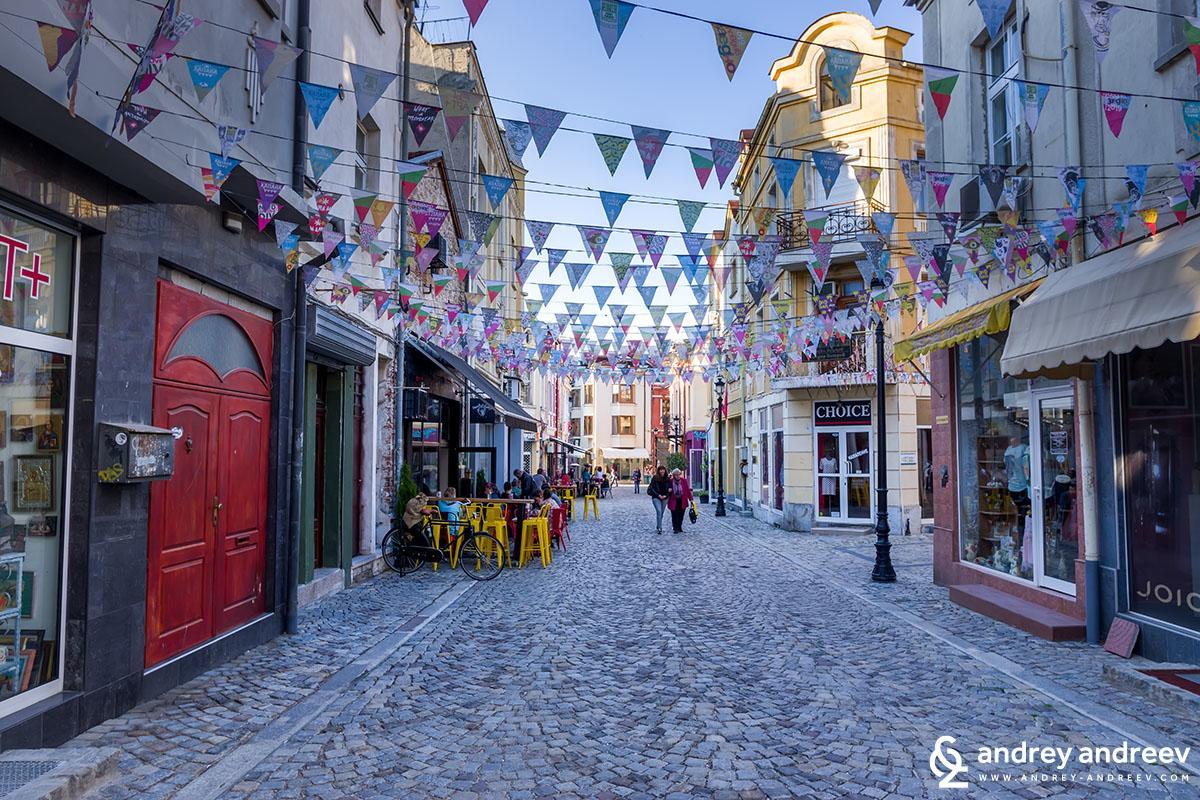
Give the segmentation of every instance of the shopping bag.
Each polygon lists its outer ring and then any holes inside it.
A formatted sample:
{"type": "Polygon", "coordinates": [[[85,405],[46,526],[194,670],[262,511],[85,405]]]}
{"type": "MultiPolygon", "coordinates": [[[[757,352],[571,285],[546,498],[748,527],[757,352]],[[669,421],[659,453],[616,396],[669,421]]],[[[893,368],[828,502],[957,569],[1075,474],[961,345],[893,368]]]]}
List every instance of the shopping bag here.
{"type": "Polygon", "coordinates": [[[692,499],[690,503],[689,510],[689,518],[692,524],[696,524],[698,517],[698,511],[695,499],[692,499]]]}

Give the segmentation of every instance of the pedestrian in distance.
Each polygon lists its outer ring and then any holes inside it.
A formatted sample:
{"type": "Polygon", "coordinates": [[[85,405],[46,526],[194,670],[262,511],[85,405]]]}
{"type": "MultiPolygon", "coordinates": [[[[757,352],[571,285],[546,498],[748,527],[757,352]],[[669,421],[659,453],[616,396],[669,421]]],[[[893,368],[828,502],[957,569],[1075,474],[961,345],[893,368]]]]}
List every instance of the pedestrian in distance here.
{"type": "Polygon", "coordinates": [[[659,465],[654,476],[650,481],[647,490],[647,494],[652,500],[656,513],[656,534],[662,534],[663,517],[666,510],[671,488],[671,483],[665,466],[659,465]]]}
{"type": "Polygon", "coordinates": [[[679,534],[683,532],[683,518],[693,499],[693,493],[689,482],[680,469],[676,469],[671,472],[669,484],[667,505],[671,512],[673,534],[679,534]]]}
{"type": "Polygon", "coordinates": [[[634,494],[640,494],[642,474],[640,468],[633,470],[632,478],[634,494]]]}

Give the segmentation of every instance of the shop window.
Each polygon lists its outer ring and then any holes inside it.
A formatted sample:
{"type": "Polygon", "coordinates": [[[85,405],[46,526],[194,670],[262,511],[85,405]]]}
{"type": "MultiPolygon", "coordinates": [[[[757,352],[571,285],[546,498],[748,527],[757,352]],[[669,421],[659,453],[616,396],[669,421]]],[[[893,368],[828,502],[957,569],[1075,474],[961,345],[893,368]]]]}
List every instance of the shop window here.
{"type": "Polygon", "coordinates": [[[59,662],[63,651],[61,601],[69,506],[66,455],[70,439],[69,412],[73,343],[70,338],[75,244],[74,237],[0,209],[0,255],[7,268],[0,308],[0,701],[28,692],[35,698],[59,687],[59,662]]]}
{"type": "Polygon", "coordinates": [[[1200,630],[1200,515],[1200,491],[1196,465],[1200,463],[1200,342],[1169,344],[1150,350],[1137,350],[1121,359],[1124,470],[1125,525],[1129,570],[1131,611],[1193,630],[1200,630]]]}

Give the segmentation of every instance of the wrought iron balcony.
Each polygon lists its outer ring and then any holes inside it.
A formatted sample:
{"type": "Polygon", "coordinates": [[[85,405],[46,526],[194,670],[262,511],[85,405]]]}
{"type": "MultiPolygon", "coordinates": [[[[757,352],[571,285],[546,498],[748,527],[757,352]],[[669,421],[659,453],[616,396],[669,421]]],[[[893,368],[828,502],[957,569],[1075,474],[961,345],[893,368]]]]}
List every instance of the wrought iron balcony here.
{"type": "MultiPolygon", "coordinates": [[[[871,215],[876,211],[883,211],[885,206],[874,200],[858,200],[848,203],[814,208],[809,211],[821,210],[829,213],[822,239],[836,243],[854,241],[860,233],[878,232],[871,215]]],[[[777,215],[777,226],[779,234],[784,238],[782,248],[786,250],[807,249],[811,247],[809,232],[803,211],[794,211],[777,215]]]]}

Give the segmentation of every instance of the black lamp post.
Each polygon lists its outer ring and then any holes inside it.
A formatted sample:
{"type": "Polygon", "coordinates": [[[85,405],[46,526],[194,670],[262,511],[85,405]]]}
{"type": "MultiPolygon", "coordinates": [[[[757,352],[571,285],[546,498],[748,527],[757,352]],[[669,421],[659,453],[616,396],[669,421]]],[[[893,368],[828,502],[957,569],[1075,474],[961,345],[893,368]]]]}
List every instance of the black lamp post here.
{"type": "Polygon", "coordinates": [[[716,492],[717,498],[714,516],[723,518],[727,515],[725,503],[724,478],[724,464],[725,460],[724,445],[724,392],[726,385],[723,375],[718,374],[715,381],[715,388],[717,392],[717,488],[716,492]]]}
{"type": "MultiPolygon", "coordinates": [[[[890,550],[888,514],[887,458],[885,395],[884,317],[881,311],[878,316],[875,333],[876,363],[876,401],[877,413],[876,480],[877,503],[876,516],[876,557],[871,579],[877,582],[896,582],[896,574],[890,559],[890,550]]],[[[884,285],[877,275],[871,282],[871,289],[883,289],[884,285]]]]}

